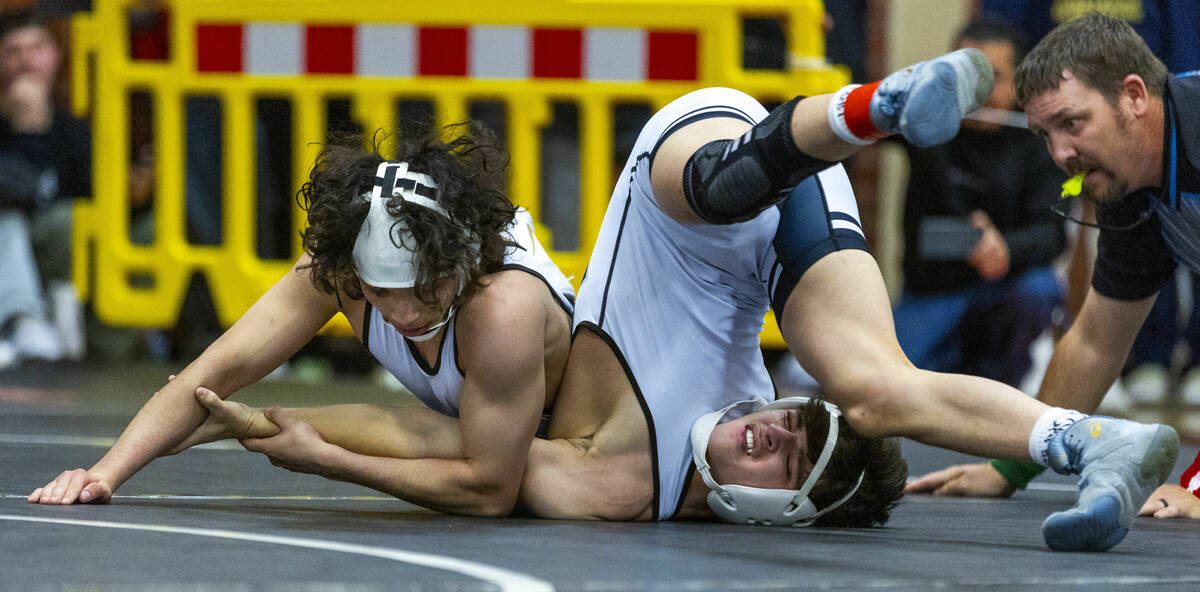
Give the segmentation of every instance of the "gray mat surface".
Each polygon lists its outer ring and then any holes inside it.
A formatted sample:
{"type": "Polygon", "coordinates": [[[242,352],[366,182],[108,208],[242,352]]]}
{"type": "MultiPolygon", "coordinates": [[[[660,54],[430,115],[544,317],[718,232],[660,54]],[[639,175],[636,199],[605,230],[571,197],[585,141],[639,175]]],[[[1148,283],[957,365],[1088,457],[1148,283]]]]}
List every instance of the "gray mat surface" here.
{"type": "MultiPolygon", "coordinates": [[[[1010,500],[947,499],[911,495],[898,507],[888,527],[868,530],[758,528],[711,523],[636,524],[452,517],[427,511],[364,488],[273,468],[263,457],[235,449],[202,449],[155,461],[122,488],[111,506],[48,507],[26,504],[25,495],[64,469],[92,465],[170,369],[155,367],[124,368],[118,377],[108,368],[61,369],[47,365],[0,377],[0,590],[231,590],[414,591],[534,590],[585,591],[830,590],[1200,590],[1200,521],[1139,519],[1121,546],[1103,554],[1060,554],[1045,549],[1038,529],[1044,516],[1073,503],[1072,481],[1053,475],[1010,500]]],[[[313,386],[283,383],[257,385],[238,396],[249,403],[299,405],[338,401],[395,401],[399,396],[364,383],[350,382],[313,386]]],[[[971,458],[905,441],[905,451],[913,475],[971,458]]],[[[1175,479],[1197,450],[1189,446],[1182,451],[1175,479]]]]}

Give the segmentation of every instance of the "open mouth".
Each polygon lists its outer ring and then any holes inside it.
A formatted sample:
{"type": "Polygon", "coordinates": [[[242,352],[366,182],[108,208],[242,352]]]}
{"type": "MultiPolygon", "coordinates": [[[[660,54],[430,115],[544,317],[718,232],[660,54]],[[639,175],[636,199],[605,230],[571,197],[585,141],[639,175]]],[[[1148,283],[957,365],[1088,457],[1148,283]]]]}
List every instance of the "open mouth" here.
{"type": "Polygon", "coordinates": [[[749,426],[747,426],[744,433],[746,455],[748,456],[752,454],[754,449],[754,436],[753,432],[749,426]]]}

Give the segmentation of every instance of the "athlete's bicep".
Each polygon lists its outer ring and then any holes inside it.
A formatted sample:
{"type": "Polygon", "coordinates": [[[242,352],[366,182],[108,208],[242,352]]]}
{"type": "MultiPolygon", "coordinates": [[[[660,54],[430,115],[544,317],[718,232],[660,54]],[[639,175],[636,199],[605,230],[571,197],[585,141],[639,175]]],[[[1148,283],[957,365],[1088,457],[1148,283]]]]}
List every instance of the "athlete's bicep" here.
{"type": "Polygon", "coordinates": [[[458,345],[465,372],[460,398],[459,419],[465,455],[472,464],[481,486],[499,488],[515,500],[530,443],[533,438],[545,404],[543,320],[534,307],[516,307],[502,315],[489,317],[488,325],[471,327],[470,337],[458,345]]]}

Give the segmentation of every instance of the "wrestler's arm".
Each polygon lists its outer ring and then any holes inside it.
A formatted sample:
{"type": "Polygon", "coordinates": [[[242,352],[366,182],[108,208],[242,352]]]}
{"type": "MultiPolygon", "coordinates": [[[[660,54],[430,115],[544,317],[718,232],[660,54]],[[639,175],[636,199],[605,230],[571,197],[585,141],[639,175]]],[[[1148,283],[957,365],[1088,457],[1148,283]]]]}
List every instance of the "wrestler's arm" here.
{"type": "MultiPolygon", "coordinates": [[[[546,322],[544,309],[518,300],[523,292],[514,290],[489,290],[480,292],[458,316],[457,329],[459,355],[466,372],[460,397],[460,414],[457,421],[462,451],[461,458],[400,458],[362,454],[320,438],[317,430],[307,431],[310,426],[285,422],[278,437],[242,441],[249,450],[266,453],[274,462],[291,469],[367,486],[422,506],[458,514],[499,516],[509,514],[515,505],[529,447],[535,433],[545,401],[543,337],[546,322]]],[[[513,277],[496,277],[490,281],[513,281],[513,277]]]]}
{"type": "Polygon", "coordinates": [[[241,319],[181,372],[151,397],[126,428],[116,443],[91,469],[66,471],[28,496],[29,503],[68,504],[77,502],[104,502],[129,478],[153,459],[170,450],[201,423],[205,411],[193,398],[197,387],[204,384],[225,397],[263,377],[301,348],[338,310],[336,298],[321,292],[313,286],[306,271],[298,271],[297,267],[308,262],[307,254],[252,306],[241,319]]]}

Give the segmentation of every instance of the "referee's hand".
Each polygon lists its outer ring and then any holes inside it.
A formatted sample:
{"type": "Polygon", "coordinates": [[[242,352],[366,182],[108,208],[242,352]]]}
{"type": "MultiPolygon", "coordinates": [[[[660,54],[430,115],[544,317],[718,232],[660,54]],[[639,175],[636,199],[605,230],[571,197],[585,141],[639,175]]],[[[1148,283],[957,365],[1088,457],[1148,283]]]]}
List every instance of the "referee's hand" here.
{"type": "Polygon", "coordinates": [[[1016,490],[1003,476],[987,463],[957,465],[926,474],[906,484],[905,493],[925,493],[943,496],[997,497],[1009,497],[1016,490]]]}
{"type": "Polygon", "coordinates": [[[1164,484],[1154,491],[1139,512],[1139,516],[1152,516],[1156,518],[1200,518],[1200,499],[1182,487],[1174,484],[1164,484]]]}

